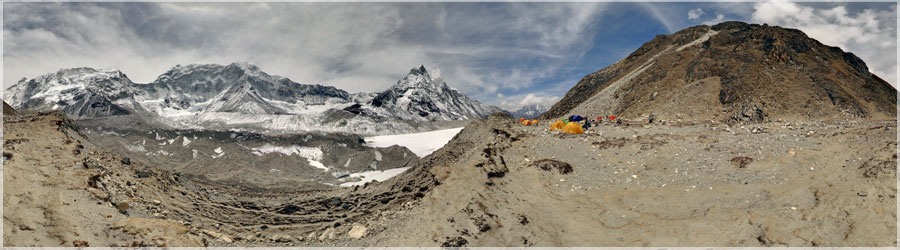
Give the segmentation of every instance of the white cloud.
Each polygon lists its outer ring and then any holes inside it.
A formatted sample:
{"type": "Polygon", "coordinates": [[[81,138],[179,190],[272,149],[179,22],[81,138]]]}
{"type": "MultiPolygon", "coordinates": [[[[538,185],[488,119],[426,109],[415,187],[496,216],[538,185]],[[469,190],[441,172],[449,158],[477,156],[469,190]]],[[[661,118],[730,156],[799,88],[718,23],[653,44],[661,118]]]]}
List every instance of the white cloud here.
{"type": "Polygon", "coordinates": [[[717,12],[715,19],[712,19],[704,21],[703,24],[708,25],[713,25],[718,24],[723,22],[725,17],[724,14],[718,13],[717,12]]]}
{"type": "Polygon", "coordinates": [[[895,86],[897,82],[897,58],[896,5],[891,5],[890,9],[883,9],[879,10],[867,9],[851,14],[844,5],[826,9],[820,9],[789,2],[762,2],[756,4],[751,19],[754,22],[799,29],[811,37],[827,45],[836,46],[853,53],[865,61],[871,72],[876,74],[895,86]]]}
{"type": "Polygon", "coordinates": [[[704,13],[704,11],[700,8],[695,8],[697,9],[693,9],[689,10],[688,15],[688,19],[691,20],[696,20],[700,18],[704,13]]]}
{"type": "Polygon", "coordinates": [[[149,82],[176,64],[250,62],[271,74],[285,76],[297,82],[331,85],[353,92],[380,91],[395,83],[415,65],[424,64],[430,69],[441,69],[449,85],[477,99],[490,99],[500,93],[534,87],[537,78],[546,77],[567,63],[580,57],[592,47],[591,33],[598,13],[604,11],[605,3],[541,3],[461,4],[429,3],[408,4],[392,3],[4,3],[4,87],[23,77],[32,77],[70,67],[118,68],[136,82],[149,82]]]}
{"type": "Polygon", "coordinates": [[[538,104],[543,105],[549,108],[562,98],[558,96],[539,96],[533,93],[528,93],[526,94],[508,96],[501,98],[497,98],[501,100],[497,105],[502,108],[509,111],[516,111],[525,106],[533,105],[538,104]]]}

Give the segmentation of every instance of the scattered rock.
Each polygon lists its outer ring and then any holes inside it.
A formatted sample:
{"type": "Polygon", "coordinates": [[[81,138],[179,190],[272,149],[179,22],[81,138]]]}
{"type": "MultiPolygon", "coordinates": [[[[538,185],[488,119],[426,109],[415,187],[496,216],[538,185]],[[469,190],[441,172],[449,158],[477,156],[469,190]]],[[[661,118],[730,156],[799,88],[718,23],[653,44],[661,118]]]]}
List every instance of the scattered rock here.
{"type": "Polygon", "coordinates": [[[73,246],[76,247],[80,248],[85,247],[90,247],[90,244],[86,241],[77,240],[73,240],[73,246]]]}
{"type": "Polygon", "coordinates": [[[529,222],[526,216],[524,215],[519,215],[519,223],[523,225],[525,225],[529,223],[529,222]]]}
{"type": "Polygon", "coordinates": [[[322,241],[326,239],[334,239],[336,232],[335,228],[329,228],[322,232],[322,233],[318,238],[318,240],[322,241]]]}
{"type": "Polygon", "coordinates": [[[354,224],[348,234],[351,238],[355,239],[359,239],[365,236],[367,229],[368,228],[364,226],[359,224],[354,224]]]}
{"type": "Polygon", "coordinates": [[[235,240],[231,237],[214,231],[207,230],[202,231],[207,235],[213,238],[216,238],[229,243],[233,243],[234,241],[235,240]]]}
{"type": "Polygon", "coordinates": [[[119,212],[125,214],[130,207],[130,205],[126,202],[120,202],[116,204],[116,208],[117,208],[119,212]]]}
{"type": "Polygon", "coordinates": [[[202,231],[209,236],[214,238],[218,238],[222,235],[218,233],[213,231],[207,230],[202,231]]]}
{"type": "Polygon", "coordinates": [[[277,242],[283,243],[292,242],[293,240],[291,236],[287,235],[279,234],[275,234],[277,235],[272,235],[271,238],[272,241],[277,242]]]}
{"type": "Polygon", "coordinates": [[[310,232],[307,236],[306,238],[310,240],[315,240],[316,238],[316,232],[310,232]]]}
{"type": "Polygon", "coordinates": [[[868,193],[863,191],[861,191],[857,193],[859,195],[857,196],[865,197],[869,194],[868,193]]]}
{"type": "Polygon", "coordinates": [[[448,237],[446,239],[441,245],[441,247],[460,247],[464,246],[468,243],[466,239],[458,236],[454,238],[448,237]]]}
{"type": "Polygon", "coordinates": [[[89,192],[99,199],[103,200],[107,200],[109,197],[109,195],[105,192],[101,190],[94,188],[90,188],[89,186],[88,190],[89,192]]]}
{"type": "Polygon", "coordinates": [[[546,171],[550,171],[553,169],[557,169],[560,174],[568,174],[573,172],[572,166],[567,163],[560,161],[549,159],[542,159],[535,162],[529,165],[532,167],[536,167],[542,170],[546,171]]]}
{"type": "Polygon", "coordinates": [[[131,163],[132,163],[130,158],[126,157],[121,160],[121,162],[122,164],[127,165],[131,165],[131,163]]]}
{"type": "Polygon", "coordinates": [[[137,178],[147,178],[151,176],[152,176],[152,172],[147,170],[137,170],[139,171],[135,171],[135,173],[134,177],[137,178]]]}
{"type": "Polygon", "coordinates": [[[732,164],[739,168],[746,168],[747,165],[751,163],[752,163],[753,159],[749,157],[743,156],[737,156],[739,157],[735,157],[730,160],[732,164]]]}

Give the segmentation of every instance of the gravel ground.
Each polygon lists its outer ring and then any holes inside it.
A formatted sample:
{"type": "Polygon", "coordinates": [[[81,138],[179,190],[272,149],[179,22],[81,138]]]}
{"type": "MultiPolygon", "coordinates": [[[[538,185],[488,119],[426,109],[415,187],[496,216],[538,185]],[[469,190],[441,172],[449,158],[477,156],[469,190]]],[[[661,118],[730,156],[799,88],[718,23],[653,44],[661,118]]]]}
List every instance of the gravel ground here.
{"type": "Polygon", "coordinates": [[[548,124],[527,127],[517,124],[511,117],[499,115],[472,122],[439,151],[423,158],[399,177],[363,186],[312,191],[302,189],[250,189],[197,176],[185,175],[140,161],[126,162],[124,157],[87,142],[76,126],[56,114],[29,114],[4,118],[4,246],[621,246],[896,246],[896,121],[873,121],[834,123],[769,123],[729,127],[723,124],[663,125],[603,125],[578,136],[547,131],[548,124]]]}

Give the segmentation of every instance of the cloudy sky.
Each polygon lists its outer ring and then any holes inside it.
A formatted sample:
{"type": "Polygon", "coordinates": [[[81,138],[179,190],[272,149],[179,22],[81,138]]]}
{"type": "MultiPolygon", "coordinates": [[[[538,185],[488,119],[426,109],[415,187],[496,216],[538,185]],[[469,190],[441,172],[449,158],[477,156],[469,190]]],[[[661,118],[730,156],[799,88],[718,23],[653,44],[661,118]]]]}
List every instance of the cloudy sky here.
{"type": "Polygon", "coordinates": [[[669,34],[691,26],[735,20],[797,28],[825,44],[840,47],[861,57],[873,72],[893,84],[897,83],[897,3],[792,3],[788,2],[714,3],[602,3],[3,3],[3,86],[9,86],[24,77],[31,78],[63,68],[77,67],[114,68],[122,70],[135,82],[150,82],[176,64],[250,62],[271,74],[285,76],[297,82],[331,85],[353,92],[381,91],[398,81],[414,66],[424,63],[428,69],[439,69],[449,85],[480,101],[508,109],[536,103],[551,105],[583,76],[616,62],[658,34],[669,34]]]}

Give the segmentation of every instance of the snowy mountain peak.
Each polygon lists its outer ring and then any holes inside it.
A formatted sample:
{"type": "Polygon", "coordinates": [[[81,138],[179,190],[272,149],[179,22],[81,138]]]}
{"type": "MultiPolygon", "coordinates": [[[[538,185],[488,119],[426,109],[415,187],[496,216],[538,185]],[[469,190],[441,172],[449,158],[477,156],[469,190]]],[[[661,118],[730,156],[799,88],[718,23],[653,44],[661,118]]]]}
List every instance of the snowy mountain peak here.
{"type": "Polygon", "coordinates": [[[515,117],[520,117],[528,119],[536,117],[550,109],[546,106],[541,104],[533,104],[531,105],[527,105],[522,107],[517,111],[510,113],[515,117]]]}
{"type": "Polygon", "coordinates": [[[406,77],[405,77],[391,88],[398,89],[403,89],[418,88],[429,89],[435,91],[440,91],[448,87],[441,77],[439,70],[435,69],[430,72],[424,67],[426,66],[420,64],[410,70],[406,77]]]}
{"type": "MultiPolygon", "coordinates": [[[[422,65],[418,65],[410,70],[409,74],[387,90],[376,95],[371,102],[371,112],[388,117],[392,116],[405,120],[434,121],[441,120],[449,120],[472,119],[486,116],[499,110],[495,107],[487,106],[467,97],[458,91],[451,89],[440,76],[439,70],[434,69],[430,72],[422,65]]],[[[367,113],[356,108],[350,108],[356,113],[367,113]]]]}
{"type": "Polygon", "coordinates": [[[229,129],[239,127],[261,128],[287,132],[300,130],[351,131],[370,134],[409,131],[428,127],[417,122],[472,119],[486,116],[499,110],[495,107],[484,105],[447,86],[438,70],[419,65],[411,69],[408,75],[383,92],[352,94],[332,86],[302,84],[283,77],[267,74],[254,64],[237,62],[225,65],[213,64],[176,65],[149,84],[134,84],[119,70],[100,70],[89,68],[65,69],[33,79],[23,79],[4,92],[4,99],[15,108],[21,110],[59,110],[79,118],[94,118],[134,114],[141,119],[147,119],[174,127],[187,128],[229,129]]]}
{"type": "Polygon", "coordinates": [[[411,75],[422,75],[427,74],[427,71],[424,65],[422,64],[419,65],[411,69],[409,73],[411,75]]]}
{"type": "Polygon", "coordinates": [[[114,69],[97,69],[85,67],[62,69],[56,72],[42,75],[33,79],[22,79],[16,84],[7,88],[2,98],[15,108],[23,110],[34,109],[61,109],[65,112],[79,116],[104,116],[127,113],[123,108],[113,103],[132,96],[137,90],[134,83],[121,71],[114,69]]]}
{"type": "Polygon", "coordinates": [[[251,71],[259,71],[259,67],[253,64],[246,62],[234,62],[229,65],[239,67],[246,70],[251,71]]]}

